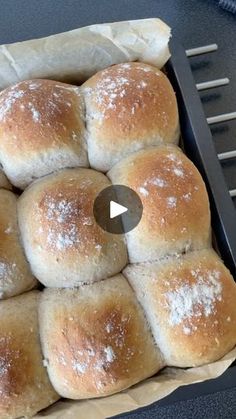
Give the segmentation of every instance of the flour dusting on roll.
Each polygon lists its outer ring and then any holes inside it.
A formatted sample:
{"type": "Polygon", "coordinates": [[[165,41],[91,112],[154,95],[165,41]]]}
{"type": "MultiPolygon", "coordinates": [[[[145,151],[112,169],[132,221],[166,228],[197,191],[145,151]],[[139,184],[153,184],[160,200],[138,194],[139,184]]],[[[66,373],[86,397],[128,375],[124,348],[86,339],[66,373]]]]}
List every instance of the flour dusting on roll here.
{"type": "Polygon", "coordinates": [[[16,186],[23,189],[35,179],[50,173],[61,168],[79,166],[87,167],[88,163],[85,139],[84,114],[83,103],[77,87],[50,80],[39,80],[35,79],[21,82],[5,90],[0,93],[0,161],[10,181],[16,186]]]}
{"type": "Polygon", "coordinates": [[[118,275],[112,278],[90,285],[86,285],[77,289],[45,289],[41,299],[39,314],[40,318],[40,333],[44,356],[47,360],[49,377],[55,389],[61,396],[75,399],[99,397],[115,393],[124,389],[154,374],[164,366],[160,352],[154,342],[143,313],[132,290],[122,275],[118,275]]]}
{"type": "Polygon", "coordinates": [[[105,172],[109,170],[115,163],[133,152],[146,147],[163,143],[177,143],[179,136],[179,125],[177,104],[174,91],[167,77],[158,69],[146,64],[133,62],[115,65],[97,73],[82,86],[86,105],[86,109],[88,152],[91,167],[105,172]]]}
{"type": "MultiPolygon", "coordinates": [[[[0,418],[13,419],[24,416],[30,417],[62,397],[78,400],[108,396],[124,390],[152,376],[166,366],[194,367],[217,361],[236,345],[236,286],[231,275],[211,246],[211,223],[209,202],[205,185],[198,170],[177,145],[180,132],[177,102],[171,83],[162,71],[146,63],[131,62],[113,65],[95,74],[80,87],[45,79],[23,81],[0,92],[0,301],[0,327],[0,418]],[[128,231],[130,216],[136,218],[137,209],[130,201],[130,193],[120,197],[122,185],[132,189],[140,199],[136,206],[143,216],[134,229],[128,231]],[[38,285],[37,278],[46,288],[42,292],[30,290],[38,285]],[[9,190],[11,186],[24,190],[19,197],[9,190]],[[107,231],[113,222],[115,234],[107,231]]],[[[166,376],[156,377],[149,383],[155,390],[168,375],[168,370],[166,376]]],[[[142,387],[131,389],[135,397],[142,387]]]]}
{"type": "Polygon", "coordinates": [[[137,227],[126,234],[127,244],[130,262],[152,261],[173,254],[181,254],[193,250],[210,247],[210,212],[208,198],[204,183],[197,169],[177,146],[159,146],[139,151],[120,161],[107,173],[113,184],[120,184],[130,187],[139,195],[143,205],[143,212],[141,220],[137,227]]]}
{"type": "Polygon", "coordinates": [[[126,247],[122,236],[107,233],[98,226],[94,218],[93,211],[94,201],[99,192],[111,184],[106,176],[92,169],[66,169],[54,174],[45,177],[33,183],[19,198],[18,209],[19,225],[26,254],[36,277],[46,286],[65,287],[75,286],[84,283],[90,283],[116,274],[126,265],[127,261],[126,247]]]}
{"type": "Polygon", "coordinates": [[[181,367],[192,367],[216,361],[233,348],[236,343],[236,307],[235,303],[236,297],[236,286],[233,278],[213,249],[190,252],[181,258],[172,258],[156,263],[129,265],[124,272],[144,309],[152,328],[155,339],[162,352],[167,365],[181,367]]]}

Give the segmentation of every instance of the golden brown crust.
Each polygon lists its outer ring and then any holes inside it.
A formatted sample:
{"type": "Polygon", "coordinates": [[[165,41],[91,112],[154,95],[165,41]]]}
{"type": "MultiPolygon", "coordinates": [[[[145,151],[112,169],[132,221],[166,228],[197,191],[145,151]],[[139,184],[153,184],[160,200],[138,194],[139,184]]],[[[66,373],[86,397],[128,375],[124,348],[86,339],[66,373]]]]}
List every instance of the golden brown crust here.
{"type": "Polygon", "coordinates": [[[21,187],[29,183],[28,177],[37,178],[36,168],[41,175],[48,174],[53,170],[63,167],[63,158],[68,160],[66,165],[70,166],[70,160],[76,166],[76,157],[79,165],[86,165],[87,161],[85,150],[83,115],[83,104],[79,94],[79,90],[74,86],[54,81],[35,79],[21,82],[7,89],[0,93],[0,159],[6,172],[15,185],[21,187]],[[53,162],[53,158],[58,161],[53,162]]]}
{"type": "Polygon", "coordinates": [[[125,266],[127,259],[126,248],[121,236],[109,234],[101,229],[97,224],[94,218],[93,211],[94,200],[101,190],[110,185],[109,180],[102,174],[89,169],[66,169],[46,177],[32,184],[20,197],[18,206],[19,224],[26,253],[35,276],[47,286],[74,286],[82,283],[91,282],[108,277],[118,272],[125,266]]]}
{"type": "MultiPolygon", "coordinates": [[[[104,240],[104,234],[102,229],[98,228],[93,218],[93,202],[98,192],[97,182],[98,178],[103,187],[109,186],[109,182],[101,175],[92,170],[78,171],[66,170],[52,177],[52,181],[48,178],[49,183],[45,180],[40,188],[40,194],[37,201],[34,204],[35,211],[33,215],[37,219],[34,219],[39,228],[39,234],[37,237],[37,244],[47,251],[56,252],[68,247],[67,254],[75,254],[79,249],[87,255],[94,247],[94,242],[98,243],[104,240]]],[[[105,237],[105,245],[109,237],[105,237]]]]}
{"type": "Polygon", "coordinates": [[[131,155],[114,166],[107,174],[114,184],[123,184],[133,189],[140,197],[143,204],[143,213],[141,221],[136,228],[127,234],[128,250],[131,262],[141,262],[147,260],[154,260],[169,254],[180,253],[193,249],[208,247],[210,243],[210,212],[208,198],[204,183],[198,171],[191,161],[175,146],[159,146],[140,151],[131,155]]]}
{"type": "Polygon", "coordinates": [[[52,383],[62,396],[76,399],[108,395],[121,390],[151,375],[164,365],[153,342],[141,310],[130,288],[121,274],[117,276],[90,286],[84,286],[77,290],[45,290],[43,294],[40,309],[41,339],[45,356],[48,360],[48,370],[52,383]]]}
{"type": "Polygon", "coordinates": [[[113,164],[130,153],[144,147],[161,143],[172,143],[178,141],[179,128],[177,103],[173,89],[167,77],[158,69],[149,65],[136,62],[116,65],[99,72],[87,81],[82,87],[85,98],[87,114],[88,144],[89,158],[92,167],[105,171],[110,169],[113,164]]]}
{"type": "Polygon", "coordinates": [[[82,123],[76,112],[71,112],[71,109],[78,108],[82,113],[82,104],[78,92],[75,87],[59,82],[48,80],[35,79],[21,82],[1,92],[0,97],[0,123],[1,149],[8,153],[14,152],[21,159],[24,154],[29,154],[39,152],[46,147],[50,147],[54,144],[69,144],[72,139],[72,127],[76,132],[81,132],[83,128],[82,123]]]}
{"type": "Polygon", "coordinates": [[[39,293],[35,291],[11,299],[0,303],[0,314],[1,318],[0,333],[0,417],[6,419],[11,419],[23,416],[30,416],[51,404],[59,398],[50,384],[43,363],[39,340],[38,330],[37,309],[39,293]]]}
{"type": "Polygon", "coordinates": [[[215,252],[210,249],[190,253],[181,258],[170,258],[163,262],[151,264],[130,265],[125,269],[124,273],[134,289],[147,314],[157,344],[160,348],[167,364],[182,367],[190,367],[212,362],[220,358],[236,345],[236,308],[235,304],[236,294],[236,286],[232,277],[215,252]]]}

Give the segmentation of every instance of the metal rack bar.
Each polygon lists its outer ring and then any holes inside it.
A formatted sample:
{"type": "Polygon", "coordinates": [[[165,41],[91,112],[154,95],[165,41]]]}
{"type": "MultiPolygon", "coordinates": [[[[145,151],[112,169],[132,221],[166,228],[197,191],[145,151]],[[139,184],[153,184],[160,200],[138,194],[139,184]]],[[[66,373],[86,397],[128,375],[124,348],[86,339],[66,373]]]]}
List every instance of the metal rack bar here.
{"type": "Polygon", "coordinates": [[[234,189],[232,190],[229,191],[231,197],[236,197],[236,189],[234,189]]]}
{"type": "Polygon", "coordinates": [[[210,44],[205,46],[194,48],[186,50],[186,53],[187,57],[190,57],[199,55],[216,51],[218,49],[218,45],[216,44],[210,44]]]}
{"type": "Polygon", "coordinates": [[[224,160],[234,158],[236,158],[236,150],[232,150],[234,151],[231,151],[220,153],[218,155],[219,160],[224,160]]]}
{"type": "Polygon", "coordinates": [[[214,124],[231,120],[236,119],[236,112],[230,112],[232,113],[227,113],[211,117],[206,118],[209,125],[210,125],[214,124]]]}
{"type": "MultiPolygon", "coordinates": [[[[219,79],[203,82],[196,84],[196,90],[201,91],[226,85],[228,85],[230,81],[228,78],[223,78],[219,79]]],[[[211,44],[209,45],[203,46],[186,50],[185,52],[187,57],[191,57],[200,55],[213,52],[217,50],[218,48],[217,44],[211,44]]],[[[211,125],[232,120],[236,119],[236,112],[232,112],[205,118],[210,126],[211,125]]],[[[218,159],[221,161],[233,158],[236,158],[236,149],[231,151],[223,152],[218,154],[218,159]]],[[[236,189],[231,189],[229,193],[231,197],[236,197],[236,189]]]]}
{"type": "Polygon", "coordinates": [[[196,85],[197,90],[200,91],[201,91],[217,87],[222,87],[220,86],[228,85],[230,81],[228,78],[220,78],[222,79],[218,79],[210,81],[198,83],[196,85]]]}

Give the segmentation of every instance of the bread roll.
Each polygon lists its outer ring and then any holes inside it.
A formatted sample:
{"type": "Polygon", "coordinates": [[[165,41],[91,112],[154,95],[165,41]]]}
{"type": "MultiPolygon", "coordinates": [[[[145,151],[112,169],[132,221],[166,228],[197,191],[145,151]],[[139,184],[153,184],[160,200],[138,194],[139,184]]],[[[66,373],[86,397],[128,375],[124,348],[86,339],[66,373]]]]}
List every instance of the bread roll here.
{"type": "Polygon", "coordinates": [[[2,188],[10,190],[12,189],[12,185],[11,185],[3,171],[0,168],[0,188],[2,188]]]}
{"type": "Polygon", "coordinates": [[[17,295],[31,289],[36,286],[37,282],[35,278],[33,277],[26,259],[20,242],[19,231],[17,223],[17,215],[16,211],[17,199],[15,195],[10,191],[0,189],[0,299],[3,299],[17,295]]]}
{"type": "Polygon", "coordinates": [[[122,236],[107,233],[98,226],[93,215],[93,205],[95,198],[101,190],[111,184],[105,175],[89,169],[65,169],[55,174],[49,175],[33,183],[19,198],[18,211],[19,222],[24,248],[34,274],[44,285],[51,287],[72,287],[84,283],[88,283],[108,277],[119,272],[127,264],[127,257],[126,248],[122,236]]]}
{"type": "Polygon", "coordinates": [[[148,146],[163,143],[177,143],[179,136],[179,125],[177,104],[174,91],[167,77],[158,69],[146,64],[133,62],[113,66],[99,72],[81,86],[85,99],[88,136],[88,154],[91,167],[106,172],[117,162],[131,153],[148,146]]]}
{"type": "Polygon", "coordinates": [[[217,255],[212,249],[188,253],[183,258],[172,258],[156,263],[131,265],[126,268],[124,272],[144,309],[152,328],[152,332],[157,344],[161,350],[167,365],[181,367],[192,367],[215,361],[224,355],[235,346],[236,342],[236,285],[232,277],[217,255]]]}
{"type": "Polygon", "coordinates": [[[122,390],[156,373],[164,365],[160,354],[154,343],[141,308],[127,282],[121,274],[107,280],[91,285],[87,285],[77,289],[45,289],[42,296],[39,310],[40,322],[40,333],[43,352],[48,364],[48,371],[50,379],[55,389],[61,396],[76,399],[99,397],[111,394],[122,390]]]}
{"type": "Polygon", "coordinates": [[[126,234],[128,251],[130,262],[139,262],[155,260],[167,255],[180,254],[190,250],[195,250],[208,247],[210,243],[210,214],[208,198],[204,183],[198,171],[191,161],[175,146],[159,146],[140,151],[124,159],[112,168],[108,175],[114,184],[121,184],[129,187],[139,194],[143,204],[143,211],[142,218],[136,228],[126,234]]]}
{"type": "Polygon", "coordinates": [[[50,80],[39,80],[35,79],[19,83],[5,90],[0,93],[0,160],[7,176],[14,185],[23,189],[35,179],[61,168],[77,166],[87,166],[88,162],[84,136],[85,136],[83,106],[77,87],[50,80]]]}
{"type": "Polygon", "coordinates": [[[48,378],[46,368],[44,367],[39,338],[37,309],[38,305],[39,292],[35,291],[4,301],[0,302],[0,395],[0,417],[3,419],[13,419],[21,417],[31,417],[39,411],[56,401],[59,397],[53,389],[48,378]]]}

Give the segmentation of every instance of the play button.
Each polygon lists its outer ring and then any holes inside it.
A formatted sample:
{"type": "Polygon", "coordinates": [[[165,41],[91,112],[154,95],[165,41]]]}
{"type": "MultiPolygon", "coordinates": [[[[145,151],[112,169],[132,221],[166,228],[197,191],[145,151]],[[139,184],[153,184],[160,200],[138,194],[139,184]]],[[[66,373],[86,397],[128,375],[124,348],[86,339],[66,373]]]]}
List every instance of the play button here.
{"type": "Polygon", "coordinates": [[[112,201],[110,201],[110,217],[111,219],[116,217],[128,211],[128,208],[125,207],[121,205],[116,202],[112,201]]]}
{"type": "Polygon", "coordinates": [[[102,190],[96,198],[94,202],[93,210],[95,219],[98,225],[104,230],[110,233],[117,234],[123,234],[128,232],[135,228],[141,219],[143,209],[141,200],[135,191],[123,185],[112,185],[102,190]]]}

